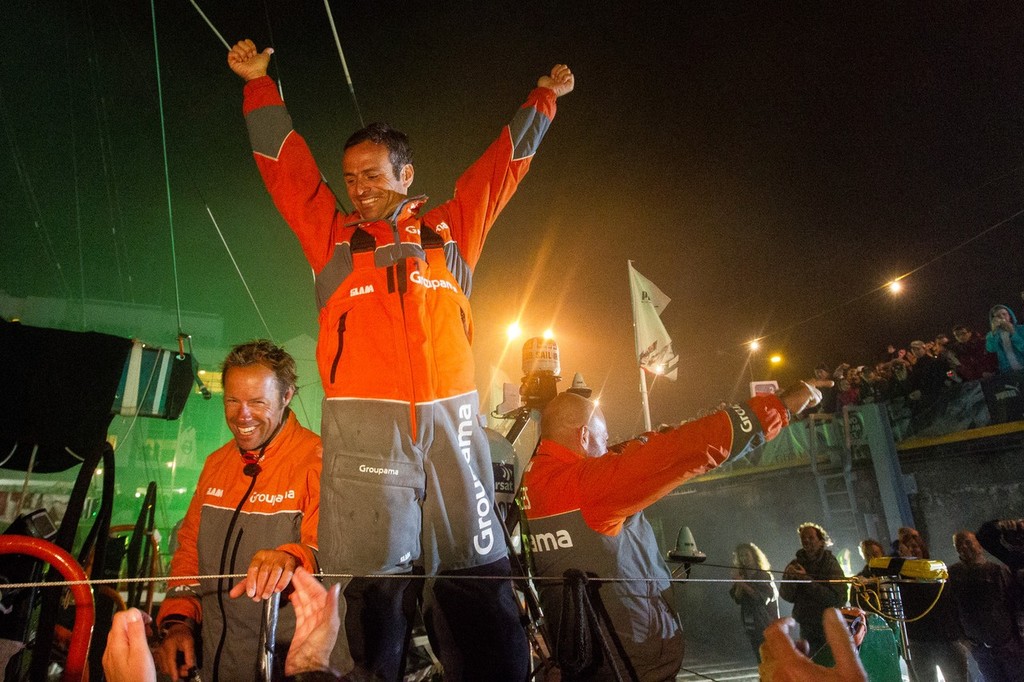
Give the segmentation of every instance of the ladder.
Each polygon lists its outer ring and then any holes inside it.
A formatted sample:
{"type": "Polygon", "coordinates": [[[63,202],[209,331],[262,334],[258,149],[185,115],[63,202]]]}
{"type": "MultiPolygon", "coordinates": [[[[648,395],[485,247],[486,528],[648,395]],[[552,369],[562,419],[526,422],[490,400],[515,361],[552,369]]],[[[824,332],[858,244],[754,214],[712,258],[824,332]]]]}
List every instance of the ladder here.
{"type": "Polygon", "coordinates": [[[852,469],[852,458],[847,439],[834,432],[841,424],[844,428],[841,433],[845,434],[849,416],[845,409],[842,414],[812,414],[807,421],[809,432],[809,456],[811,469],[815,479],[824,516],[825,527],[832,536],[842,538],[855,547],[864,535],[861,516],[857,503],[854,486],[856,475],[852,469]],[[825,457],[828,463],[820,462],[825,457]],[[836,438],[828,438],[829,434],[836,438]]]}

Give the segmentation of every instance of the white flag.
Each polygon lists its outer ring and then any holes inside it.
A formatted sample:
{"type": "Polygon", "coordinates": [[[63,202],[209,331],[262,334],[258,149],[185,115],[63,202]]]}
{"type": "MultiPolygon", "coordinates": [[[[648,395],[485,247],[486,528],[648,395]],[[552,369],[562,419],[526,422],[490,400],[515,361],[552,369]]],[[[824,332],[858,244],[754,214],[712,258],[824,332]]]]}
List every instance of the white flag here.
{"type": "Polygon", "coordinates": [[[630,260],[629,270],[637,356],[639,365],[653,374],[664,376],[673,381],[677,378],[678,356],[673,350],[671,340],[660,318],[660,314],[671,300],[660,289],[634,269],[630,260]]]}

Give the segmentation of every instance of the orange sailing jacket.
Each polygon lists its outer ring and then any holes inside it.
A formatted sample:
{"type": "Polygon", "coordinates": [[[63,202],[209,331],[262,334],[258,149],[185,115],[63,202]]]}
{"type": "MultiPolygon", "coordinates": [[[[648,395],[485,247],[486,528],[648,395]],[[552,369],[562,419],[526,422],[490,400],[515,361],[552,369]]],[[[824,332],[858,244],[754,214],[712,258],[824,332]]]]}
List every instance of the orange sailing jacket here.
{"type": "Polygon", "coordinates": [[[483,155],[457,180],[454,198],[420,215],[426,197],[410,198],[399,207],[392,219],[360,222],[359,215],[341,213],[303,138],[296,132],[272,79],[264,77],[246,83],[243,107],[258,167],[281,214],[297,236],[315,273],[320,327],[317,360],[326,396],[397,400],[421,403],[471,392],[475,387],[471,347],[473,324],[468,300],[472,275],[488,231],[526,173],[534,153],[555,114],[555,94],[549,89],[537,87],[483,155]]]}
{"type": "MultiPolygon", "coordinates": [[[[294,414],[289,412],[284,426],[266,447],[255,486],[240,510],[231,538],[226,537],[231,517],[252,480],[243,473],[243,464],[235,440],[230,441],[208,457],[199,478],[196,490],[178,534],[178,549],[172,557],[168,582],[168,595],[159,612],[158,624],[171,615],[197,622],[203,622],[204,607],[211,608],[211,599],[216,599],[217,579],[189,580],[198,575],[217,575],[220,571],[220,560],[225,543],[229,545],[228,556],[234,555],[234,565],[224,566],[227,573],[244,574],[258,549],[277,549],[292,554],[311,572],[316,572],[317,528],[319,521],[319,497],[322,450],[319,436],[300,425],[294,414]]],[[[253,600],[243,597],[238,599],[224,598],[232,609],[253,607],[253,600]]],[[[258,628],[262,608],[256,603],[252,626],[258,628]]],[[[235,584],[233,579],[223,584],[225,591],[235,584]]]]}

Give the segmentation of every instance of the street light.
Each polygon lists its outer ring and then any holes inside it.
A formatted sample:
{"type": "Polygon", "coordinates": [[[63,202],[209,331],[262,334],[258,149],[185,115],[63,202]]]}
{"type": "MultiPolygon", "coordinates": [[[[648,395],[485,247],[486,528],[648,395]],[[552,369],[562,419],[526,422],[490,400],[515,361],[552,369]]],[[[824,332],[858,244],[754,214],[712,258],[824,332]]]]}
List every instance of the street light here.
{"type": "Polygon", "coordinates": [[[754,381],[753,364],[753,354],[760,350],[761,346],[760,342],[757,338],[750,340],[747,344],[749,353],[746,359],[746,364],[750,377],[751,385],[754,381]]]}

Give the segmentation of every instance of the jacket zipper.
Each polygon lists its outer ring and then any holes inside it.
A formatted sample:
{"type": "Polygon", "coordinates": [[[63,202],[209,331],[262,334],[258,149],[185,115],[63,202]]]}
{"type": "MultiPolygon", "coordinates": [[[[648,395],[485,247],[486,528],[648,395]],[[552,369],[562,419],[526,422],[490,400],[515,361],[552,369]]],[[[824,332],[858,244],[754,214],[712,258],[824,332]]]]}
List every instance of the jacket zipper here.
{"type": "Polygon", "coordinates": [[[336,372],[343,349],[346,318],[348,313],[346,312],[340,316],[338,323],[338,345],[336,354],[331,367],[330,378],[331,385],[335,383],[336,372]]]}

